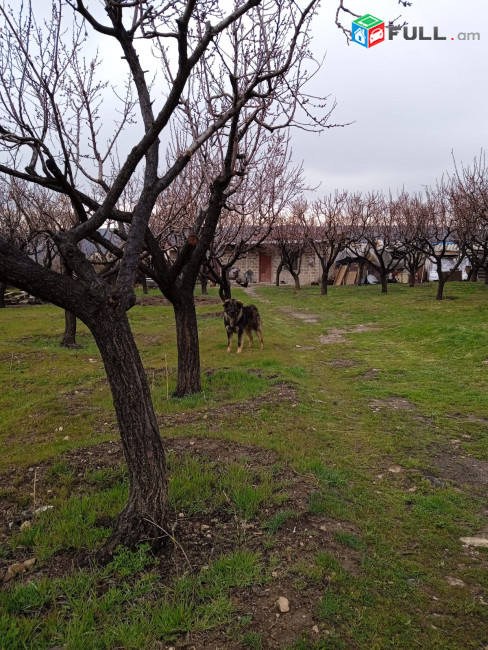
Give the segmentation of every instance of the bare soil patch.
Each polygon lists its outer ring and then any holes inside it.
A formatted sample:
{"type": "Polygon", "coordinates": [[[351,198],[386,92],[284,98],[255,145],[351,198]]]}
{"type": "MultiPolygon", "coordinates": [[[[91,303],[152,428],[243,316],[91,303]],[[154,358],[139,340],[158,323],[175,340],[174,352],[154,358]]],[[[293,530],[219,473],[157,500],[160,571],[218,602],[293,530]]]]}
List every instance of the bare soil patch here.
{"type": "Polygon", "coordinates": [[[394,410],[413,411],[417,409],[416,405],[400,397],[393,396],[388,398],[380,399],[376,399],[369,402],[368,405],[373,411],[378,412],[384,409],[394,410]]]}
{"type": "Polygon", "coordinates": [[[330,365],[334,367],[335,368],[346,368],[353,367],[359,365],[359,362],[353,361],[354,360],[342,359],[334,359],[334,360],[327,362],[326,361],[326,365],[330,365]]]}
{"type": "Polygon", "coordinates": [[[342,335],[346,333],[346,330],[334,328],[329,328],[327,335],[319,335],[319,342],[322,344],[348,343],[350,342],[342,335]]]}
{"type": "Polygon", "coordinates": [[[318,316],[311,314],[307,314],[300,312],[287,312],[293,317],[299,319],[306,323],[314,324],[318,322],[318,316]]]}
{"type": "Polygon", "coordinates": [[[253,413],[260,407],[267,404],[280,404],[284,401],[291,402],[292,406],[297,406],[298,400],[295,389],[288,383],[281,382],[274,385],[272,389],[263,395],[247,401],[234,404],[227,403],[220,406],[209,408],[202,412],[195,413],[191,412],[184,412],[172,414],[158,415],[158,421],[161,426],[183,426],[199,422],[206,421],[212,430],[219,429],[221,420],[230,418],[234,412],[240,415],[247,413],[253,413]]]}
{"type": "Polygon", "coordinates": [[[221,309],[220,311],[212,312],[211,313],[199,314],[197,315],[197,319],[202,320],[214,318],[223,318],[223,312],[221,309]]]}
{"type": "Polygon", "coordinates": [[[373,368],[363,373],[362,377],[365,379],[373,379],[377,378],[381,371],[377,368],[373,368]]]}
{"type": "Polygon", "coordinates": [[[450,481],[459,487],[468,486],[481,489],[485,492],[488,485],[488,462],[477,459],[472,456],[464,456],[459,448],[457,443],[452,444],[452,451],[444,449],[434,449],[432,454],[429,459],[431,464],[438,472],[439,478],[450,481]]]}
{"type": "Polygon", "coordinates": [[[350,343],[350,341],[344,337],[345,335],[350,334],[360,333],[374,331],[381,329],[369,323],[360,324],[352,328],[329,328],[327,335],[321,335],[319,338],[320,343],[324,344],[339,343],[350,343]]]}

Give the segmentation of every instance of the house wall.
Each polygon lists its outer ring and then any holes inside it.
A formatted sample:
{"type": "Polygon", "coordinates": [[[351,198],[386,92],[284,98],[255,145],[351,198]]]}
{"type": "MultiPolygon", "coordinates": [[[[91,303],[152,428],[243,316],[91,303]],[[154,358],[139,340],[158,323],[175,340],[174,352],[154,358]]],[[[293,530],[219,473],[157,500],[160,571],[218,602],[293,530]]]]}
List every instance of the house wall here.
{"type": "MultiPolygon", "coordinates": [[[[321,269],[319,260],[315,253],[310,253],[303,256],[299,277],[301,284],[306,285],[320,280],[321,273],[321,269]]],[[[253,271],[252,280],[253,283],[259,283],[259,249],[254,249],[247,254],[236,263],[237,269],[238,267],[243,275],[249,270],[253,271]]],[[[271,253],[271,282],[274,283],[276,278],[276,272],[281,258],[276,253],[271,253]]],[[[289,272],[283,269],[280,275],[280,282],[288,284],[294,284],[293,278],[289,272]]]]}
{"type": "MultiPolygon", "coordinates": [[[[428,258],[425,263],[425,267],[427,274],[427,281],[438,281],[438,277],[437,268],[434,260],[428,258]]],[[[442,271],[450,271],[453,267],[457,261],[457,258],[446,257],[442,259],[442,271]]],[[[457,269],[462,271],[462,279],[466,281],[468,276],[467,272],[466,267],[470,266],[470,261],[465,257],[457,269]]]]}
{"type": "MultiPolygon", "coordinates": [[[[300,285],[308,285],[312,282],[320,282],[321,270],[320,262],[315,252],[305,253],[302,257],[301,267],[299,275],[300,285]]],[[[287,270],[283,269],[280,274],[280,284],[294,284],[294,280],[291,274],[287,270]]],[[[272,259],[272,281],[274,282],[276,278],[276,273],[280,260],[279,256],[273,254],[272,259]]]]}

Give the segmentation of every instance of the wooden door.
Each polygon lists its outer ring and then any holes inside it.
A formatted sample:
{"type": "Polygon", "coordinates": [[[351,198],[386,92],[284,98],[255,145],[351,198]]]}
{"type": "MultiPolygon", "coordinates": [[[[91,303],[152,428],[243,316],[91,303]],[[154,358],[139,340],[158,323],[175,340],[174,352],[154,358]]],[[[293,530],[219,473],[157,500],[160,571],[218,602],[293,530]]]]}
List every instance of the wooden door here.
{"type": "Polygon", "coordinates": [[[266,283],[271,283],[271,255],[266,254],[260,251],[259,256],[259,282],[266,283]]]}

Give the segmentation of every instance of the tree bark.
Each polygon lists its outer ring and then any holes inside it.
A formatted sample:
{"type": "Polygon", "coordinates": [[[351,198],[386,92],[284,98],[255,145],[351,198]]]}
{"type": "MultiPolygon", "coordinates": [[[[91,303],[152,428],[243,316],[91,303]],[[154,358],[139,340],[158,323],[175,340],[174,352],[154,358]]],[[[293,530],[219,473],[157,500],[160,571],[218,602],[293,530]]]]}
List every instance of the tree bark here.
{"type": "Polygon", "coordinates": [[[381,275],[381,279],[382,293],[387,293],[388,290],[387,275],[382,273],[381,275]]]}
{"type": "MultiPolygon", "coordinates": [[[[76,333],[77,327],[76,316],[67,310],[64,311],[65,321],[65,328],[62,340],[61,339],[60,346],[75,349],[79,349],[82,347],[76,343],[76,333]]],[[[74,275],[61,257],[60,266],[63,273],[65,275],[72,278],[74,275]]]]}
{"type": "Polygon", "coordinates": [[[300,285],[299,275],[292,270],[290,270],[290,274],[292,275],[295,284],[294,289],[295,292],[300,290],[301,286],[300,285]]]}
{"type": "Polygon", "coordinates": [[[156,552],[164,545],[168,514],[168,502],[166,464],[163,446],[152,404],[150,390],[124,307],[126,301],[120,300],[120,294],[107,293],[106,288],[95,283],[90,287],[65,275],[55,273],[40,266],[0,236],[0,277],[5,281],[73,313],[85,323],[92,333],[101,353],[111,390],[125,458],[129,472],[129,492],[127,504],[116,520],[112,533],[101,553],[102,557],[108,557],[118,545],[133,546],[147,540],[156,552]]]}
{"type": "Polygon", "coordinates": [[[145,275],[142,275],[141,280],[143,294],[147,295],[148,294],[148,290],[147,281],[145,275]]]}
{"type": "Polygon", "coordinates": [[[198,328],[195,306],[192,293],[181,292],[177,300],[172,301],[174,311],[176,326],[178,357],[178,367],[177,386],[173,394],[174,397],[182,397],[196,393],[201,392],[200,361],[199,349],[198,328]]]}
{"type": "Polygon", "coordinates": [[[443,299],[443,295],[445,282],[442,278],[438,282],[438,286],[436,298],[437,300],[441,300],[443,299]]]}
{"type": "Polygon", "coordinates": [[[409,287],[412,288],[415,286],[415,270],[413,269],[411,269],[409,273],[409,287]]]}
{"type": "Polygon", "coordinates": [[[65,319],[65,330],[60,345],[64,347],[75,349],[79,349],[83,347],[76,342],[77,320],[76,316],[66,310],[64,311],[65,319]]]}
{"type": "Polygon", "coordinates": [[[231,285],[229,280],[227,270],[222,268],[221,278],[221,282],[219,290],[219,295],[223,301],[227,299],[231,299],[231,285]]]}
{"type": "Polygon", "coordinates": [[[322,275],[321,278],[321,295],[327,295],[328,289],[327,281],[328,279],[328,273],[329,269],[323,269],[322,275]]]}
{"type": "Polygon", "coordinates": [[[202,295],[208,295],[208,281],[207,276],[203,273],[200,274],[200,279],[201,291],[202,295]]]}
{"type": "Polygon", "coordinates": [[[5,295],[7,287],[7,283],[0,282],[0,308],[5,308],[6,306],[5,299],[5,295]]]}
{"type": "Polygon", "coordinates": [[[127,504],[117,518],[111,535],[102,552],[107,557],[120,545],[131,547],[147,540],[155,552],[161,549],[167,539],[168,521],[168,497],[166,460],[145,372],[125,312],[120,317],[106,312],[89,325],[101,353],[112,393],[124,454],[129,470],[129,494],[127,504]]]}
{"type": "Polygon", "coordinates": [[[283,263],[281,261],[278,265],[276,272],[276,278],[275,282],[276,286],[279,286],[280,284],[280,275],[283,267],[283,263]]]}

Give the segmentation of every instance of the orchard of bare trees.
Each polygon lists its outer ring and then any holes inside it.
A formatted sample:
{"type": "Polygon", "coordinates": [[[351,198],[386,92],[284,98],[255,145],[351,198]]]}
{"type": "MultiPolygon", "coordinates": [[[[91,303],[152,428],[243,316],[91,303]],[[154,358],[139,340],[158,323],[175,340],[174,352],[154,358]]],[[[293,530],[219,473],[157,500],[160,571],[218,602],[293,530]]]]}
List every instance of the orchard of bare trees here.
{"type": "MultiPolygon", "coordinates": [[[[460,168],[438,188],[422,196],[336,193],[307,205],[303,196],[306,185],[301,166],[291,165],[290,129],[300,128],[318,132],[330,127],[331,109],[325,98],[310,96],[306,84],[319,66],[310,52],[310,27],[320,0],[177,0],[170,2],[139,0],[106,0],[88,5],[84,0],[53,0],[0,6],[0,300],[9,284],[66,310],[65,345],[76,346],[76,318],[84,322],[94,337],[105,365],[129,473],[129,498],[103,551],[108,555],[120,544],[131,546],[148,539],[155,551],[164,545],[169,526],[166,461],[146,376],[126,314],[135,303],[134,287],[139,278],[151,277],[173,307],[177,333],[178,371],[176,398],[201,391],[200,362],[194,295],[195,284],[202,275],[220,284],[222,298],[231,295],[227,272],[244,255],[270,237],[281,252],[282,265],[298,278],[303,251],[315,250],[322,267],[322,292],[327,290],[327,276],[338,255],[362,240],[375,250],[379,271],[385,277],[394,267],[392,249],[410,257],[412,272],[424,255],[434,255],[433,244],[456,241],[472,260],[473,272],[488,265],[486,166],[481,156],[472,167],[460,168]]],[[[336,20],[350,13],[340,1],[336,20]]]]}
{"type": "Polygon", "coordinates": [[[320,2],[256,0],[229,3],[216,0],[161,2],[109,0],[88,6],[83,0],[57,0],[47,3],[2,4],[0,54],[0,172],[2,179],[2,214],[0,238],[0,283],[17,287],[58,306],[86,324],[100,349],[111,390],[130,478],[129,500],[116,522],[104,552],[109,553],[119,544],[131,545],[148,538],[156,551],[166,539],[168,508],[166,462],[144,369],[126,315],[135,302],[134,285],[141,273],[152,277],[174,307],[178,348],[178,396],[200,391],[200,364],[193,291],[222,216],[239,221],[248,214],[252,203],[260,206],[255,214],[277,214],[287,194],[287,131],[295,126],[319,131],[327,126],[330,112],[324,99],[307,95],[306,82],[318,66],[310,53],[310,25],[320,2]],[[254,183],[268,156],[276,157],[276,170],[258,189],[254,183]],[[46,252],[40,254],[39,237],[46,252]]]}
{"type": "Polygon", "coordinates": [[[276,284],[279,284],[279,274],[284,267],[292,277],[297,291],[300,287],[300,270],[303,257],[311,252],[315,253],[320,264],[321,293],[326,296],[331,269],[343,257],[353,256],[361,267],[366,264],[375,269],[380,279],[383,293],[387,293],[388,281],[394,271],[400,268],[408,271],[410,287],[414,287],[414,278],[427,260],[436,268],[438,280],[437,300],[442,300],[446,281],[456,272],[465,258],[469,261],[470,280],[476,281],[479,270],[484,269],[488,281],[488,170],[483,151],[471,165],[454,166],[454,172],[444,178],[433,188],[427,188],[423,193],[411,194],[404,191],[395,196],[373,191],[367,193],[341,192],[337,191],[307,204],[304,200],[290,204],[286,214],[275,221],[269,239],[279,259],[276,284]],[[456,250],[455,259],[451,262],[447,271],[444,265],[448,251],[456,250]]]}

